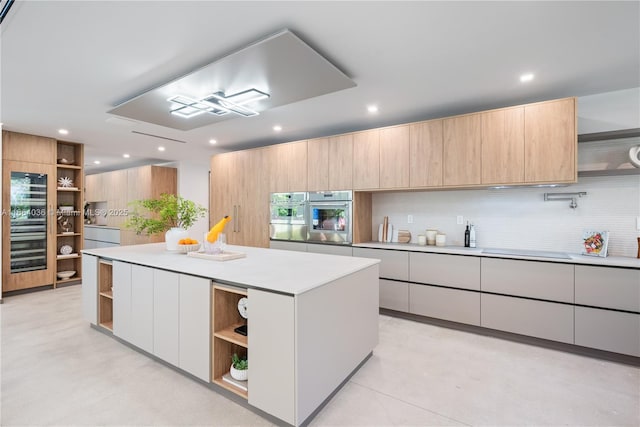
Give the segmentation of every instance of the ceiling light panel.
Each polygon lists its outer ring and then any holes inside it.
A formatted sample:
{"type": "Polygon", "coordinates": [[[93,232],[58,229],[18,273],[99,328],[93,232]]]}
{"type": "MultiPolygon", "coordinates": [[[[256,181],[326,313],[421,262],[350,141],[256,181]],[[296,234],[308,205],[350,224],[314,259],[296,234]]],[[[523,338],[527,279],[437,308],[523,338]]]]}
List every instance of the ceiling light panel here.
{"type": "Polygon", "coordinates": [[[181,130],[189,130],[233,118],[240,119],[239,115],[250,117],[265,110],[357,86],[352,80],[290,31],[284,30],[256,42],[172,82],[150,90],[115,107],[109,113],[136,120],[181,130]],[[223,100],[217,99],[208,106],[214,110],[205,109],[207,95],[224,94],[223,100]],[[237,114],[224,114],[225,110],[237,114]],[[168,98],[174,98],[171,103],[167,103],[168,98]]]}

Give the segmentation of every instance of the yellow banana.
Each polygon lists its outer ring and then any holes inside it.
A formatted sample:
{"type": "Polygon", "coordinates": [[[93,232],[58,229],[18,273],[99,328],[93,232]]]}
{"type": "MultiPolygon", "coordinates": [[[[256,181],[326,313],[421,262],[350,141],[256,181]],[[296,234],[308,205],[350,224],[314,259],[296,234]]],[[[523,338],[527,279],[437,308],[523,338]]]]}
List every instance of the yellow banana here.
{"type": "Polygon", "coordinates": [[[224,229],[226,225],[232,218],[229,216],[225,216],[225,217],[221,219],[218,223],[214,225],[208,233],[207,236],[207,241],[211,243],[215,242],[218,238],[219,233],[221,233],[224,229]]]}

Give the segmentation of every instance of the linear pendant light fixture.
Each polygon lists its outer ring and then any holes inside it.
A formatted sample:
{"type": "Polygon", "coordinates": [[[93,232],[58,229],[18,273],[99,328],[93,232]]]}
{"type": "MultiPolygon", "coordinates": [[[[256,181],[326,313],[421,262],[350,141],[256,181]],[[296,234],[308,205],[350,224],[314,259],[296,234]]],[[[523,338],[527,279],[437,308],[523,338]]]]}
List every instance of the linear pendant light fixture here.
{"type": "Polygon", "coordinates": [[[198,100],[192,98],[184,95],[175,95],[166,100],[174,105],[169,113],[185,118],[190,118],[205,113],[207,113],[219,116],[232,112],[245,117],[257,116],[258,112],[245,106],[247,104],[253,103],[269,97],[271,95],[253,88],[247,90],[230,95],[226,95],[222,92],[211,93],[198,100]]]}

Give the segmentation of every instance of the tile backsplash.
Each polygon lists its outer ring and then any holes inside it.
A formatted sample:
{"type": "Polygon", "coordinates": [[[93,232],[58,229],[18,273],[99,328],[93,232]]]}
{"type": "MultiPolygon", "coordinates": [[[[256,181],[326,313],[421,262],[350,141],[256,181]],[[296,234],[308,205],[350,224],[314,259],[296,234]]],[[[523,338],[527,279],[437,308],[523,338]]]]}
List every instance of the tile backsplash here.
{"type": "Polygon", "coordinates": [[[468,220],[475,225],[477,246],[484,247],[518,249],[531,249],[577,253],[582,250],[581,240],[584,229],[610,231],[608,255],[614,256],[636,257],[638,249],[637,242],[640,232],[636,230],[636,220],[640,215],[640,175],[579,178],[578,184],[557,188],[525,188],[494,190],[461,190],[385,193],[373,193],[373,237],[377,238],[378,226],[386,215],[394,227],[410,231],[412,235],[411,243],[417,243],[417,234],[424,234],[427,228],[437,229],[447,235],[447,245],[463,246],[465,225],[468,220]],[[569,208],[570,201],[544,201],[544,192],[550,193],[573,192],[587,192],[586,196],[577,199],[578,208],[574,209],[569,208]],[[464,216],[464,225],[457,225],[457,216],[464,216]],[[413,223],[408,223],[408,215],[413,215],[413,223]]]}

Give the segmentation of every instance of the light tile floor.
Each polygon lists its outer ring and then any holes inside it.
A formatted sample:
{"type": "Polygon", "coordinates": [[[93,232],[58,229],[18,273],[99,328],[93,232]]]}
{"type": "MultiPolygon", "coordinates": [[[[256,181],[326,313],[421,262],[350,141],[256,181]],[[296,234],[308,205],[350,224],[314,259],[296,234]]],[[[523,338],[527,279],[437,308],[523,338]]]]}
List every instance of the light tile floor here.
{"type": "MultiPolygon", "coordinates": [[[[634,367],[386,316],[380,316],[380,343],[369,360],[311,422],[311,426],[412,426],[453,425],[640,426],[640,369],[634,367]]],[[[80,286],[64,288],[10,297],[0,306],[1,326],[1,374],[0,426],[68,425],[87,426],[100,425],[261,426],[270,422],[198,383],[92,329],[82,320],[80,286]]]]}

